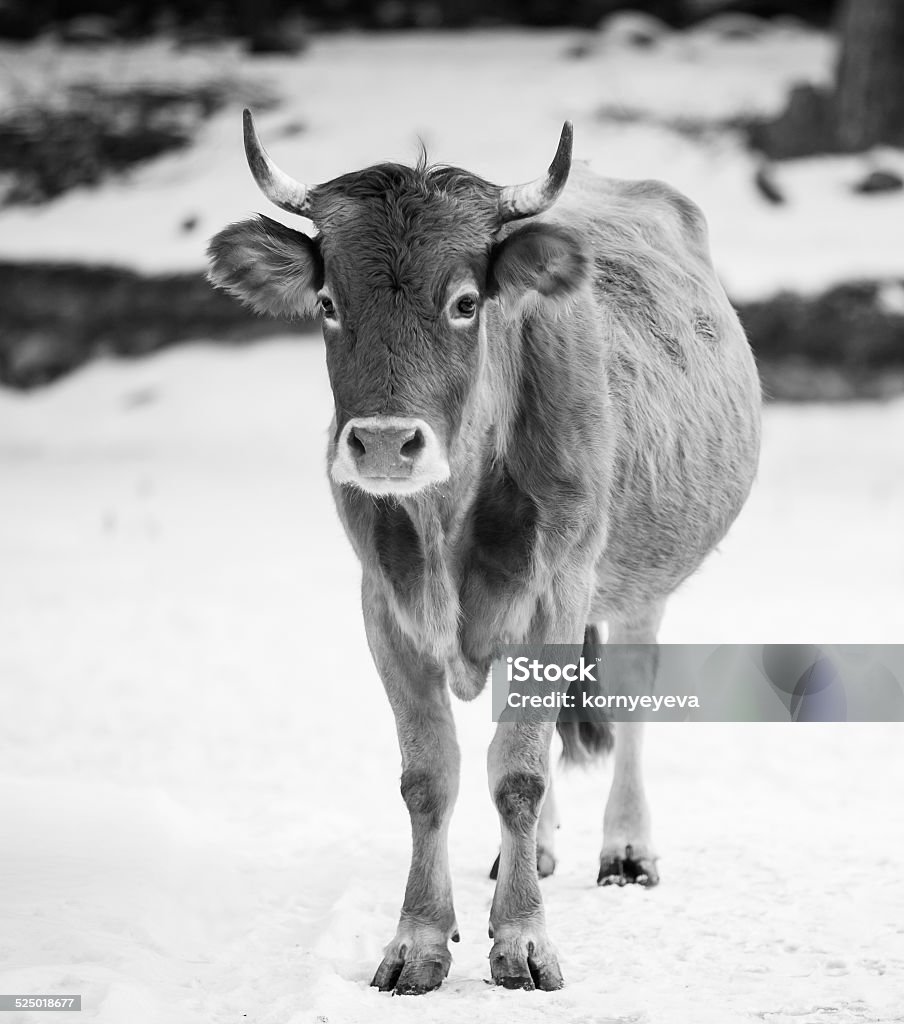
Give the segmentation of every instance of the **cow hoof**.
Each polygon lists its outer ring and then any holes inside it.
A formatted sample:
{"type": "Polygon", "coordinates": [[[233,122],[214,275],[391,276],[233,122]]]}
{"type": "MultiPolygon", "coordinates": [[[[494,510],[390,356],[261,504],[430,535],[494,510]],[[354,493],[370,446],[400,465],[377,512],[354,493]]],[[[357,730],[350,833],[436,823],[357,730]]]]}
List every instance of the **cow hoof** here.
{"type": "Polygon", "coordinates": [[[564,982],[555,953],[545,944],[511,940],[496,942],[490,952],[491,975],[494,983],[508,989],[552,991],[563,988],[564,982]]]}
{"type": "Polygon", "coordinates": [[[648,888],[656,886],[659,880],[655,857],[635,856],[633,846],[629,844],[625,846],[623,855],[602,854],[597,884],[601,886],[635,884],[648,888]]]}
{"type": "Polygon", "coordinates": [[[439,988],[448,974],[451,964],[451,955],[445,950],[426,950],[419,952],[415,949],[409,951],[405,944],[388,950],[373,979],[371,985],[383,992],[390,991],[397,995],[420,995],[439,988]]]}
{"type": "MultiPolygon", "coordinates": [[[[549,851],[542,847],[538,847],[537,852],[537,870],[539,878],[545,878],[550,876],[555,872],[556,862],[554,855],[549,851]]],[[[497,880],[500,860],[500,855],[497,855],[490,870],[489,877],[492,880],[497,880]]]]}

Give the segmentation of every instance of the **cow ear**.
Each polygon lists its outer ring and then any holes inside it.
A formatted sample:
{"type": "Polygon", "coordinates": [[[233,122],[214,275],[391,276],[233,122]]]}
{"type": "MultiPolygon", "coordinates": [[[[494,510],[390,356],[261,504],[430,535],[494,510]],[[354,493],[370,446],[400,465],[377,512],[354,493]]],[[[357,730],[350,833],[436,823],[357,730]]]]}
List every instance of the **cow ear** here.
{"type": "Polygon", "coordinates": [[[312,314],[318,306],[317,293],[323,282],[323,266],[318,244],[314,239],[261,215],[253,219],[233,224],[218,233],[211,241],[208,248],[209,269],[208,278],[215,286],[225,289],[260,313],[289,318],[312,314]]]}
{"type": "Polygon", "coordinates": [[[488,275],[488,292],[491,297],[498,297],[507,305],[515,306],[527,293],[534,292],[545,298],[554,300],[568,297],[580,289],[587,277],[587,261],[580,243],[572,233],[555,225],[537,223],[522,228],[509,235],[492,250],[488,275]]]}

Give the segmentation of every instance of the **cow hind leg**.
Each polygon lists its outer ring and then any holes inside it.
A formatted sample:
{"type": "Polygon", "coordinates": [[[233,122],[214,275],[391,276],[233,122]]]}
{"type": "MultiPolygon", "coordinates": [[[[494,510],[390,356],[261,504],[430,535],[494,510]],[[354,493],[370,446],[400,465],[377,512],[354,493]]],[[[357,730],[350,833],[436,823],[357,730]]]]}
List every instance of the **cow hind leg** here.
{"type": "Polygon", "coordinates": [[[544,878],[553,874],[556,866],[555,851],[555,833],[559,826],[558,813],[552,777],[550,776],[544,801],[541,808],[537,830],[537,870],[540,878],[544,878]]]}
{"type": "MultiPolygon", "coordinates": [[[[603,842],[597,883],[602,886],[633,884],[651,887],[658,883],[657,857],[651,835],[650,813],[643,782],[642,764],[643,722],[614,722],[615,744],[613,779],[604,814],[603,842]]],[[[662,606],[658,605],[630,621],[611,621],[608,641],[615,646],[608,651],[610,671],[628,693],[651,693],[657,666],[656,636],[662,613],[662,606]]]]}

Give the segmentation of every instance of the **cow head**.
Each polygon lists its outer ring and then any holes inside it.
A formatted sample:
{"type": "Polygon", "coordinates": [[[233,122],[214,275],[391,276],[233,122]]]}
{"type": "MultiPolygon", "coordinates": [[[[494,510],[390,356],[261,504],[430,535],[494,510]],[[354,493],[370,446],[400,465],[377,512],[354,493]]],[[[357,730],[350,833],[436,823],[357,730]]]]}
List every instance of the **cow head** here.
{"type": "Polygon", "coordinates": [[[314,238],[262,216],[227,227],[210,242],[210,279],[261,312],[290,317],[320,313],[336,416],[328,463],[333,480],[378,495],[416,493],[449,477],[463,428],[479,405],[490,347],[505,338],[487,339],[487,310],[492,303],[513,316],[525,296],[540,295],[553,301],[574,291],[585,280],[584,259],[579,241],[560,227],[538,222],[499,234],[505,223],[538,214],[554,204],[565,184],[571,165],[572,128],[566,122],[548,174],[525,185],[499,187],[458,168],[383,164],[311,187],[293,180],[277,168],[258,139],[250,113],[245,111],[245,149],[252,172],[263,193],[283,210],[310,218],[319,230],[314,238]]]}

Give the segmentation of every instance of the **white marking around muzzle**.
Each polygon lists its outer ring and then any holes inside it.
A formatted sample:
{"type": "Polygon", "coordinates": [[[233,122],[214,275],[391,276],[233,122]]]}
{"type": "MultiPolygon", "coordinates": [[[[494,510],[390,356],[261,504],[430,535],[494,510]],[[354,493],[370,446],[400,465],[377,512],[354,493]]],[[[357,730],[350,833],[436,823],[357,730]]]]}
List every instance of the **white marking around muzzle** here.
{"type": "Polygon", "coordinates": [[[435,432],[424,419],[392,416],[373,416],[351,419],[345,424],[336,445],[330,467],[330,477],[338,484],[351,485],[373,495],[408,495],[416,493],[431,485],[448,480],[450,473],[447,457],[435,432]],[[423,445],[411,462],[411,473],[406,476],[386,476],[364,475],[359,469],[349,443],[349,436],[354,429],[372,432],[384,430],[409,430],[420,433],[423,445]]]}

